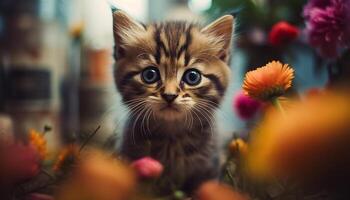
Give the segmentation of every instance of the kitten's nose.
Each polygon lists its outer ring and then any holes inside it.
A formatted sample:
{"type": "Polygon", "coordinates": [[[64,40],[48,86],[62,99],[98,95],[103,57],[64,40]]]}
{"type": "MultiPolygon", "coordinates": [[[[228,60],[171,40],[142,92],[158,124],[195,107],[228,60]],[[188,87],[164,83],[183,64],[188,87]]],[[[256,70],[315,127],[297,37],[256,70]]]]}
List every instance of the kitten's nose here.
{"type": "Polygon", "coordinates": [[[161,94],[161,95],[165,101],[168,101],[166,102],[170,103],[174,101],[178,95],[174,94],[168,94],[165,93],[161,94]]]}

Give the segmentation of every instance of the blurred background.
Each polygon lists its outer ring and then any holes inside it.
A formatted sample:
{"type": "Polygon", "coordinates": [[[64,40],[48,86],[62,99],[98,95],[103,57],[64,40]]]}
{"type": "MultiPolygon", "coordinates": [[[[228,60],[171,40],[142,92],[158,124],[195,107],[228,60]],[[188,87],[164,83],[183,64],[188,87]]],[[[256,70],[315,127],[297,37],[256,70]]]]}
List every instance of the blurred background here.
{"type": "Polygon", "coordinates": [[[31,128],[42,130],[46,126],[52,127],[52,131],[48,136],[50,145],[58,145],[59,141],[68,142],[85,138],[99,126],[102,126],[95,139],[107,146],[114,146],[119,137],[126,114],[114,86],[112,74],[113,65],[112,50],[113,45],[112,20],[111,7],[124,10],[139,21],[146,22],[173,19],[181,19],[199,22],[205,24],[224,14],[234,14],[236,18],[236,33],[234,39],[234,49],[231,62],[232,80],[222,107],[217,113],[221,138],[231,138],[234,134],[243,136],[250,125],[235,115],[232,104],[234,96],[240,91],[245,72],[264,65],[271,60],[280,60],[291,65],[296,71],[295,81],[291,93],[295,94],[312,88],[324,86],[329,78],[329,72],[315,51],[307,45],[303,30],[305,26],[302,16],[302,10],[306,0],[283,1],[275,0],[87,0],[0,0],[0,134],[11,134],[22,138],[31,128]],[[281,20],[289,22],[301,31],[293,43],[286,45],[277,45],[269,41],[269,33],[272,26],[281,20]]]}

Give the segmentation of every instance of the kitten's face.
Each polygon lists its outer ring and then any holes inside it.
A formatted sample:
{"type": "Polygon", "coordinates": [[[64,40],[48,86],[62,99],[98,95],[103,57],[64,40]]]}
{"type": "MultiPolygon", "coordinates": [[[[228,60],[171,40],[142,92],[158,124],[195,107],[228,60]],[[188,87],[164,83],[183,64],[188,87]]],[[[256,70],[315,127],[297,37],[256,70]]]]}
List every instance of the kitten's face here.
{"type": "Polygon", "coordinates": [[[121,11],[117,11],[114,15],[114,33],[116,45],[116,69],[115,73],[116,83],[126,105],[135,113],[142,115],[152,115],[158,119],[170,121],[177,120],[184,120],[189,114],[204,118],[212,113],[213,109],[217,107],[223,96],[229,81],[229,68],[227,64],[233,26],[233,16],[225,16],[204,28],[199,27],[192,24],[181,22],[171,22],[146,26],[139,24],[121,11]]]}

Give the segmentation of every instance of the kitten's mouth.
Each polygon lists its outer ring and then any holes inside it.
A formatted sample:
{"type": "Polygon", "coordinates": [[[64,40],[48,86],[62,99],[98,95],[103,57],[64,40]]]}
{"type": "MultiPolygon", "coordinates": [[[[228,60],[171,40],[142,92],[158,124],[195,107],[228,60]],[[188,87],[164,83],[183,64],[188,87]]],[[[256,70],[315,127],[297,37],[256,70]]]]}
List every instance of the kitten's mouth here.
{"type": "Polygon", "coordinates": [[[164,104],[158,107],[157,118],[158,116],[160,120],[163,120],[169,122],[173,122],[177,120],[181,120],[183,117],[184,112],[182,110],[180,106],[175,104],[164,104]]]}
{"type": "Polygon", "coordinates": [[[178,112],[179,110],[175,105],[171,104],[168,104],[160,108],[160,111],[174,111],[178,112]]]}

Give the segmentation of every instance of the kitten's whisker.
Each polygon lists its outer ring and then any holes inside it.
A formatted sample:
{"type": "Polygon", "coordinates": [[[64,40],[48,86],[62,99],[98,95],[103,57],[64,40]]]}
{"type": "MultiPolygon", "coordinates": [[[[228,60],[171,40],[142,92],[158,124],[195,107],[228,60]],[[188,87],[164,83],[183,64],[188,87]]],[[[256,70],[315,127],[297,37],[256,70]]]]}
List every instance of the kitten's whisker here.
{"type": "Polygon", "coordinates": [[[200,111],[204,111],[205,112],[201,114],[205,115],[206,119],[210,122],[213,122],[214,118],[214,114],[213,116],[212,113],[204,106],[200,104],[197,105],[200,111]]]}
{"type": "Polygon", "coordinates": [[[223,115],[220,117],[224,117],[225,120],[229,120],[229,116],[228,115],[225,111],[221,110],[220,105],[212,101],[204,99],[201,99],[199,102],[199,103],[206,104],[206,106],[210,107],[212,109],[217,111],[221,114],[223,115]]]}
{"type": "MultiPolygon", "coordinates": [[[[142,116],[146,109],[143,108],[145,107],[142,107],[140,111],[139,112],[139,113],[134,121],[132,128],[132,135],[134,140],[134,144],[136,145],[135,136],[135,129],[138,121],[140,117],[141,116],[142,116]]],[[[143,106],[144,104],[145,104],[144,102],[143,106]]]]}
{"type": "MultiPolygon", "coordinates": [[[[129,117],[129,122],[127,123],[130,123],[130,118],[131,120],[134,119],[134,116],[138,115],[137,116],[137,118],[143,109],[144,102],[140,102],[140,103],[133,107],[133,109],[129,112],[131,113],[129,117]]],[[[132,124],[132,135],[133,143],[136,144],[134,132],[134,128],[135,122],[138,120],[134,120],[134,122],[132,124]]]]}
{"type": "Polygon", "coordinates": [[[213,101],[205,99],[200,99],[199,101],[203,103],[207,103],[215,108],[219,108],[220,106],[221,105],[213,101]]]}
{"type": "Polygon", "coordinates": [[[136,102],[144,100],[144,98],[136,98],[138,99],[133,99],[121,102],[124,104],[128,104],[134,102],[136,102]]]}
{"type": "Polygon", "coordinates": [[[188,107],[188,112],[189,120],[189,124],[188,124],[190,131],[193,127],[193,117],[191,113],[191,109],[192,108],[188,107]]]}
{"type": "Polygon", "coordinates": [[[142,128],[142,132],[144,132],[146,136],[148,136],[146,135],[150,132],[147,132],[146,127],[147,129],[147,123],[145,127],[145,120],[146,120],[148,115],[149,115],[151,108],[151,107],[147,105],[146,108],[145,115],[144,113],[143,118],[141,122],[142,126],[141,124],[142,128]]]}
{"type": "Polygon", "coordinates": [[[138,110],[140,106],[142,106],[144,102],[143,100],[138,100],[140,101],[136,101],[134,102],[129,104],[128,116],[131,117],[133,113],[137,111],[138,110]]]}
{"type": "Polygon", "coordinates": [[[212,123],[213,125],[215,121],[214,117],[209,110],[208,110],[204,107],[200,105],[197,106],[201,109],[202,112],[203,110],[203,113],[201,112],[207,120],[208,120],[211,131],[211,135],[213,135],[215,130],[212,125],[212,123]]]}
{"type": "Polygon", "coordinates": [[[145,102],[141,101],[139,102],[135,102],[135,103],[130,105],[129,110],[131,112],[133,112],[136,107],[138,107],[138,106],[143,104],[145,102]]]}
{"type": "Polygon", "coordinates": [[[148,123],[150,119],[149,118],[150,114],[151,116],[152,109],[150,106],[145,114],[145,123],[144,121],[145,132],[147,136],[151,136],[151,132],[149,127],[149,123],[148,123]]]}
{"type": "Polygon", "coordinates": [[[206,109],[202,106],[200,104],[196,104],[194,107],[194,109],[197,109],[202,116],[207,120],[211,130],[211,132],[212,134],[214,130],[212,126],[213,120],[210,116],[209,117],[207,113],[206,115],[206,109]],[[205,112],[200,112],[203,111],[205,112]]]}
{"type": "Polygon", "coordinates": [[[144,122],[145,116],[147,114],[143,114],[146,113],[147,113],[148,109],[146,108],[144,108],[145,111],[143,113],[141,116],[142,120],[141,118],[141,124],[139,125],[141,129],[138,131],[140,131],[142,136],[145,137],[146,135],[144,126],[144,122]]]}
{"type": "Polygon", "coordinates": [[[192,114],[190,115],[191,117],[191,125],[190,129],[192,129],[194,125],[194,118],[192,114]]]}
{"type": "Polygon", "coordinates": [[[130,102],[126,104],[127,108],[131,109],[133,106],[138,104],[139,103],[145,102],[144,101],[144,99],[138,99],[140,100],[130,102]]]}
{"type": "Polygon", "coordinates": [[[203,130],[203,125],[201,120],[199,116],[197,115],[196,110],[197,109],[192,109],[193,112],[196,116],[200,123],[201,127],[201,133],[203,130]]]}
{"type": "Polygon", "coordinates": [[[191,107],[186,105],[185,107],[186,109],[186,117],[188,113],[189,118],[188,122],[189,121],[188,127],[191,131],[193,123],[193,117],[191,113],[191,107]]]}
{"type": "MultiPolygon", "coordinates": [[[[124,119],[126,118],[129,118],[131,116],[130,113],[130,107],[129,109],[127,108],[122,107],[122,112],[123,110],[122,114],[117,116],[116,120],[116,124],[113,130],[113,133],[116,132],[117,128],[118,128],[124,120],[125,123],[124,119]]],[[[142,102],[144,100],[142,99],[134,99],[129,101],[127,101],[131,103],[128,105],[132,105],[130,106],[133,110],[137,105],[137,104],[142,102]]],[[[122,106],[127,106],[125,105],[124,105],[122,106]]]]}
{"type": "Polygon", "coordinates": [[[187,114],[188,116],[188,111],[189,111],[188,107],[186,105],[184,106],[185,110],[185,126],[187,126],[187,128],[191,128],[187,125],[189,125],[188,122],[188,118],[187,114]]]}
{"type": "Polygon", "coordinates": [[[143,109],[143,105],[141,102],[139,105],[133,106],[135,107],[131,110],[130,111],[128,115],[129,119],[131,119],[137,114],[139,114],[137,113],[143,109]]]}
{"type": "Polygon", "coordinates": [[[147,131],[145,129],[145,125],[144,120],[146,119],[146,115],[147,116],[150,109],[150,107],[147,103],[146,104],[147,100],[145,100],[145,104],[144,111],[142,115],[141,125],[141,129],[142,135],[147,137],[147,131]]]}
{"type": "Polygon", "coordinates": [[[151,115],[153,115],[153,110],[150,106],[150,110],[149,108],[150,111],[147,117],[147,123],[146,124],[147,130],[150,136],[152,135],[152,132],[150,130],[149,123],[151,115]]]}

